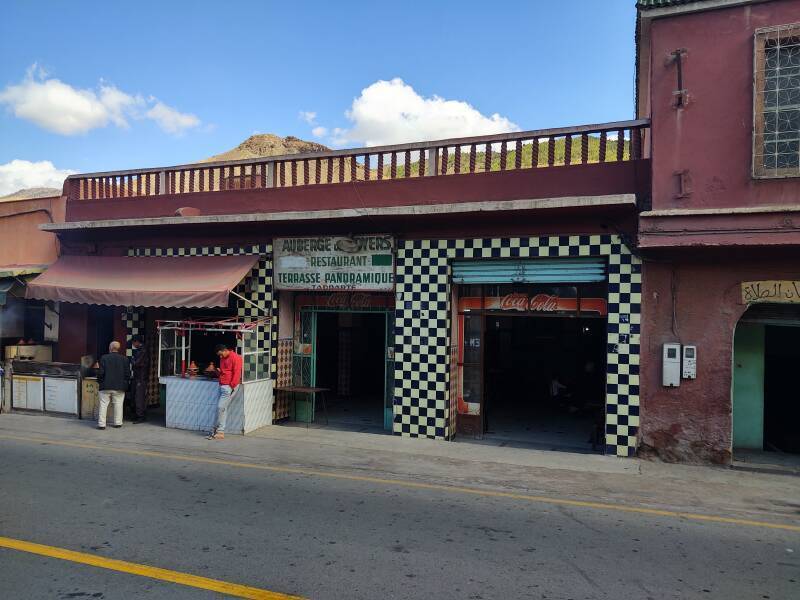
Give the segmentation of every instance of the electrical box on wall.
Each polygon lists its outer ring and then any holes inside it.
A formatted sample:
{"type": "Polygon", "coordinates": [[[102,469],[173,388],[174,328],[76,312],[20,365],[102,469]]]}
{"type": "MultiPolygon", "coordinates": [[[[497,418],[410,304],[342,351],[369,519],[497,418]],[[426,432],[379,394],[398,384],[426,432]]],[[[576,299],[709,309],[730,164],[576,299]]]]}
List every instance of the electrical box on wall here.
{"type": "Polygon", "coordinates": [[[697,371],[697,349],[695,345],[685,345],[683,348],[682,375],[683,379],[696,379],[697,371]]]}
{"type": "Polygon", "coordinates": [[[681,346],[677,343],[664,343],[662,353],[662,385],[666,387],[678,387],[680,384],[681,370],[681,346]]]}

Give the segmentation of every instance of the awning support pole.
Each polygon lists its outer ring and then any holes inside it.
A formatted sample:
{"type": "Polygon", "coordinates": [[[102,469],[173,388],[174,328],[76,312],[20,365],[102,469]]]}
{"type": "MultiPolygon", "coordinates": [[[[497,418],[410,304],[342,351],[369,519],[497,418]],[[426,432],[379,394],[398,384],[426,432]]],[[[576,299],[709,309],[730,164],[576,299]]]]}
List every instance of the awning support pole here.
{"type": "Polygon", "coordinates": [[[261,311],[266,315],[269,315],[269,313],[266,309],[259,305],[242,296],[234,291],[229,292],[236,297],[249,304],[255,307],[261,311]]]}

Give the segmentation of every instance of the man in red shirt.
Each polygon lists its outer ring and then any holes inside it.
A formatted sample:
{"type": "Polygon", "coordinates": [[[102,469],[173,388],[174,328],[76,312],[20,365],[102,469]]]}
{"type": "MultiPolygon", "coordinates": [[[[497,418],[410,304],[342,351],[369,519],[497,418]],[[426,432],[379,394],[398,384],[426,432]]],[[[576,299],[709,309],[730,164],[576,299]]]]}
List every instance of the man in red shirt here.
{"type": "Polygon", "coordinates": [[[224,344],[220,344],[216,348],[217,354],[220,358],[220,365],[217,371],[219,376],[219,392],[217,425],[208,439],[223,440],[227,417],[227,410],[233,393],[241,383],[243,361],[239,355],[224,344]]]}

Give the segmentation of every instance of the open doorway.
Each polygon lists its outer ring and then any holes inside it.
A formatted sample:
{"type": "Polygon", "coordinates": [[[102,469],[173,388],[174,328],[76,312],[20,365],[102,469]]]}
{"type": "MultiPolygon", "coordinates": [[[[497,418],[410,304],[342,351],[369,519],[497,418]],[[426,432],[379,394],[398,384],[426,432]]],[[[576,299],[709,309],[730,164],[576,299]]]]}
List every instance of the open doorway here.
{"type": "Polygon", "coordinates": [[[530,445],[551,449],[571,449],[579,451],[590,451],[599,445],[596,438],[604,417],[605,329],[603,320],[562,317],[504,316],[486,315],[484,373],[485,386],[484,415],[484,439],[502,440],[505,445],[530,445]]]}
{"type": "MultiPolygon", "coordinates": [[[[386,316],[382,313],[317,312],[316,364],[316,385],[331,390],[327,396],[327,416],[329,425],[342,428],[360,430],[383,430],[384,418],[384,387],[386,316]]],[[[317,422],[326,415],[319,413],[325,408],[317,404],[317,422]]]]}
{"type": "Polygon", "coordinates": [[[796,454],[800,454],[800,392],[798,391],[795,371],[800,362],[800,327],[766,326],[765,337],[764,394],[764,450],[796,454]]]}
{"type": "Polygon", "coordinates": [[[579,452],[600,452],[604,446],[607,338],[605,283],[585,283],[571,285],[507,284],[460,285],[458,289],[458,327],[456,367],[457,440],[473,440],[498,445],[579,452]]]}
{"type": "Polygon", "coordinates": [[[738,324],[734,338],[733,403],[733,439],[734,461],[800,464],[800,398],[794,378],[796,366],[800,363],[800,310],[796,307],[764,304],[749,308],[738,324]]]}

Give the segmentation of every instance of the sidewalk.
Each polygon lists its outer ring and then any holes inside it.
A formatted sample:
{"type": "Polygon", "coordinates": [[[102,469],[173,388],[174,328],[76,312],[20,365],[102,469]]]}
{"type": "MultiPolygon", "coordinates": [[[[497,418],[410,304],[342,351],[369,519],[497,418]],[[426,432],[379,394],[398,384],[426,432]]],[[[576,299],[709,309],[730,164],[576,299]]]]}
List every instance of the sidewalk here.
{"type": "Polygon", "coordinates": [[[220,442],[208,441],[200,433],[169,429],[150,423],[135,425],[126,422],[122,429],[96,430],[92,422],[38,415],[0,414],[0,440],[16,437],[81,443],[90,446],[109,447],[215,458],[233,461],[365,475],[376,478],[399,479],[463,487],[511,491],[551,497],[633,505],[689,512],[732,515],[737,517],[800,524],[800,478],[783,475],[743,472],[727,468],[677,465],[634,459],[480,445],[297,427],[269,426],[247,436],[230,436],[220,442]]]}

